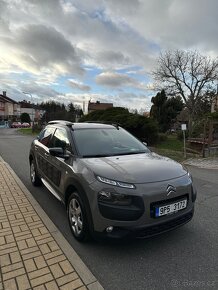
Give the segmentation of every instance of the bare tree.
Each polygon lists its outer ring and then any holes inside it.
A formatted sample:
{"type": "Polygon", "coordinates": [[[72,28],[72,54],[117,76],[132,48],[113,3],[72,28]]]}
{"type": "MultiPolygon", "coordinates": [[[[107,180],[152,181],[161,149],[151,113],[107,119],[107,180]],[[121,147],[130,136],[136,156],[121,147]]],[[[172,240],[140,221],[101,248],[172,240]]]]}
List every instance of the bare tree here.
{"type": "Polygon", "coordinates": [[[212,91],[216,87],[216,83],[218,78],[218,60],[205,56],[203,56],[196,51],[188,51],[177,50],[173,51],[168,51],[160,55],[158,59],[157,67],[153,73],[154,78],[159,86],[165,89],[168,93],[177,94],[181,96],[189,112],[189,126],[190,134],[192,131],[192,123],[194,119],[198,113],[199,103],[208,91],[212,91]]]}

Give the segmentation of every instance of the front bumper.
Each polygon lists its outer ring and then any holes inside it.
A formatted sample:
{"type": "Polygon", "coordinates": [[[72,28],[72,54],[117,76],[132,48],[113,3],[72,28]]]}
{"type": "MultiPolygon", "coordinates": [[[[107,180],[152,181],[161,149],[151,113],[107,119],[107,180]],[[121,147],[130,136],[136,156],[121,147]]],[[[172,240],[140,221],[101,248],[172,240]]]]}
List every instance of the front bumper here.
{"type": "MultiPolygon", "coordinates": [[[[175,228],[186,223],[192,218],[194,210],[194,204],[196,197],[196,191],[193,186],[191,179],[186,176],[188,175],[168,181],[146,184],[137,184],[137,190],[131,190],[119,189],[119,194],[128,194],[137,197],[133,205],[127,208],[126,206],[120,207],[122,206],[117,207],[109,206],[102,209],[97,199],[97,193],[102,189],[102,185],[96,182],[89,190],[90,190],[88,195],[93,219],[93,228],[94,232],[110,237],[118,238],[123,236],[134,235],[143,237],[152,236],[175,228]],[[156,219],[153,214],[155,209],[152,207],[163,202],[168,204],[181,199],[184,197],[187,199],[187,207],[173,214],[164,216],[156,219]],[[169,184],[175,187],[177,191],[167,196],[166,189],[169,184]],[[113,227],[112,232],[107,232],[108,227],[113,227]],[[140,201],[141,199],[142,206],[140,206],[140,201]]],[[[116,190],[118,192],[117,187],[116,190]]]]}
{"type": "Polygon", "coordinates": [[[148,226],[147,226],[131,228],[127,227],[114,227],[113,231],[109,232],[105,231],[100,233],[98,232],[95,233],[98,237],[102,237],[116,239],[129,238],[133,237],[134,238],[147,238],[161,234],[170,231],[179,227],[189,222],[192,218],[194,214],[194,205],[192,209],[192,210],[184,214],[177,217],[172,218],[171,220],[159,222],[160,223],[148,226]]]}

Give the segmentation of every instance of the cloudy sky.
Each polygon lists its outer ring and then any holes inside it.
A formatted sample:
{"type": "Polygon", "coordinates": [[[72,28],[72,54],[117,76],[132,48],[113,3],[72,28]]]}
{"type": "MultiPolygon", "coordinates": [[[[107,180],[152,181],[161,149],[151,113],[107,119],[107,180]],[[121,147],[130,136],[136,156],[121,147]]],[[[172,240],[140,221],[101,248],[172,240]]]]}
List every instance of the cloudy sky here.
{"type": "Polygon", "coordinates": [[[18,101],[31,98],[21,92],[25,91],[31,93],[35,103],[44,100],[55,100],[67,103],[71,101],[78,105],[87,100],[115,103],[113,105],[148,110],[150,106],[150,99],[155,93],[152,89],[152,79],[151,72],[154,68],[156,60],[160,52],[169,49],[197,49],[203,54],[208,54],[212,57],[218,55],[218,0],[71,0],[0,0],[0,91],[6,90],[8,96],[18,101]]]}

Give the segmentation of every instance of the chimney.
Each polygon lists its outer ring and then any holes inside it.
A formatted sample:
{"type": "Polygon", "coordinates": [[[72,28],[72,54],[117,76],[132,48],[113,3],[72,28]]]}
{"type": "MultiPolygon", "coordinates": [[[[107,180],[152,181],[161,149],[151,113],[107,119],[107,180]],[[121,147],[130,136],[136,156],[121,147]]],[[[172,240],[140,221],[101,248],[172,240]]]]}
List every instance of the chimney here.
{"type": "Polygon", "coordinates": [[[3,91],[3,96],[7,97],[6,96],[6,91],[3,91]]]}

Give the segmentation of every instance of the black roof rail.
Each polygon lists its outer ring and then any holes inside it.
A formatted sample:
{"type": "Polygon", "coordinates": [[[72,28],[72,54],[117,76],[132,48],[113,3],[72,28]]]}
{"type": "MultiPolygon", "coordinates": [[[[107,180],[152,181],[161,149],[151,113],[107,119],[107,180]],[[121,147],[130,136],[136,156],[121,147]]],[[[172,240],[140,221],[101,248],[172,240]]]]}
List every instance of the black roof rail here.
{"type": "Polygon", "coordinates": [[[61,124],[66,126],[71,127],[75,124],[69,121],[61,120],[52,120],[54,121],[49,121],[48,123],[49,125],[56,124],[61,124]]]}
{"type": "Polygon", "coordinates": [[[105,124],[114,126],[117,130],[119,130],[120,124],[115,122],[107,121],[84,121],[87,123],[94,123],[105,124]]]}

